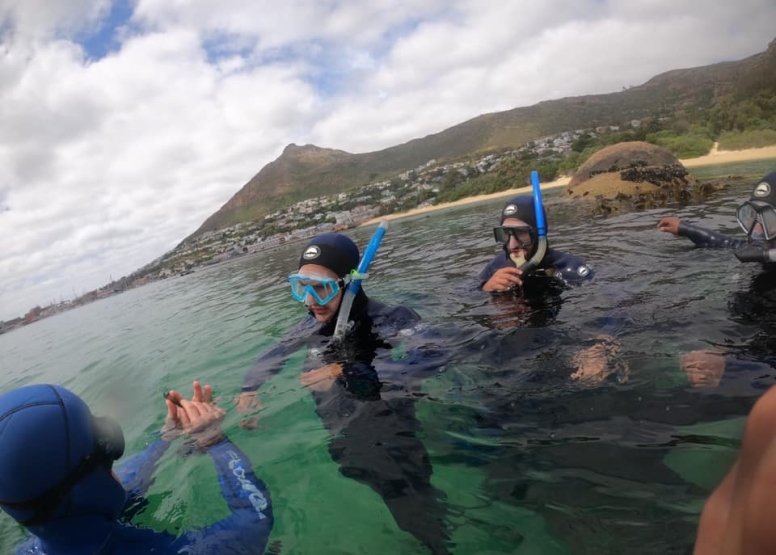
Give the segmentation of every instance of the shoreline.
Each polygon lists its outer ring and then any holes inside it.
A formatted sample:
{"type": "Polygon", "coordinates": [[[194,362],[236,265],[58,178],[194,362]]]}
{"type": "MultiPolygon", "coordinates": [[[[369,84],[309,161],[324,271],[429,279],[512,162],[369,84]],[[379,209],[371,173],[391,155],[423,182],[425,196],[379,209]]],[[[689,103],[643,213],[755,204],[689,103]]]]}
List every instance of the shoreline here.
{"type": "MultiPolygon", "coordinates": [[[[700,157],[689,159],[682,159],[678,161],[687,168],[711,165],[718,165],[730,163],[772,159],[776,159],[776,145],[758,148],[732,151],[718,151],[716,142],[709,154],[700,157]]],[[[516,195],[532,191],[531,185],[488,194],[471,196],[456,201],[412,209],[408,211],[386,215],[368,220],[356,227],[361,227],[380,223],[381,221],[399,219],[437,211],[516,195]]],[[[570,181],[572,176],[564,176],[553,181],[541,184],[541,191],[566,186],[570,181]]]]}

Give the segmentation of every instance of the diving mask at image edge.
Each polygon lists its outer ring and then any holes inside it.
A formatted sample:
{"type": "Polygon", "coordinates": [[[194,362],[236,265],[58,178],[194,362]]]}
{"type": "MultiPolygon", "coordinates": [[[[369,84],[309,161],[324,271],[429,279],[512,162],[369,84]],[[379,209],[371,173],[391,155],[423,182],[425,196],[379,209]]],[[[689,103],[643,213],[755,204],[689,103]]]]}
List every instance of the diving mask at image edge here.
{"type": "Polygon", "coordinates": [[[515,239],[520,249],[530,249],[536,241],[536,234],[534,229],[529,226],[499,226],[493,228],[494,236],[496,242],[503,245],[507,245],[511,236],[515,239]]]}
{"type": "Polygon", "coordinates": [[[291,286],[291,293],[294,299],[304,303],[305,299],[308,294],[320,305],[325,305],[333,299],[350,279],[344,278],[336,279],[311,275],[291,274],[287,278],[291,286]]]}
{"type": "Polygon", "coordinates": [[[762,227],[765,239],[770,241],[776,237],[776,209],[768,203],[760,201],[746,201],[737,207],[736,218],[739,224],[748,236],[752,236],[755,224],[760,223],[762,227]]]}

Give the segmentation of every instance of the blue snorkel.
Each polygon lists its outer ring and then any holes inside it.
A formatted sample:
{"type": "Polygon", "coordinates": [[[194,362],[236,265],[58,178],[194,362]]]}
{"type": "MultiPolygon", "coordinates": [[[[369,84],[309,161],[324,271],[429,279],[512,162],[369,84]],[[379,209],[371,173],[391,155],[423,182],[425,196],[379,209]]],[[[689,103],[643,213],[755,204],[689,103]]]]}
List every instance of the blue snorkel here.
{"type": "Polygon", "coordinates": [[[544,212],[538,172],[534,170],[531,173],[531,177],[533,190],[534,208],[536,220],[537,234],[537,248],[533,256],[527,261],[521,265],[519,269],[522,270],[523,274],[527,274],[539,266],[547,250],[547,229],[544,212]]]}
{"type": "Polygon", "coordinates": [[[355,272],[345,291],[339,310],[339,314],[332,337],[333,341],[339,341],[343,339],[347,330],[350,311],[355,297],[359,290],[361,281],[366,274],[368,268],[375,254],[388,227],[388,221],[386,220],[380,223],[367,246],[355,272]]]}

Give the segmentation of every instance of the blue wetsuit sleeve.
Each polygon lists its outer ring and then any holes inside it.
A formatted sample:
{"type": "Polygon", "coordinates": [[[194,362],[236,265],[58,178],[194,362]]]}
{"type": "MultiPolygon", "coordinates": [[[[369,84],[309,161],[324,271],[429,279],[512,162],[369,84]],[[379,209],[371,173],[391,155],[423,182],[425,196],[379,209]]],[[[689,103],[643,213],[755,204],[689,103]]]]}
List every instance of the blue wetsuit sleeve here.
{"type": "Polygon", "coordinates": [[[731,248],[736,249],[746,245],[747,241],[734,238],[724,234],[689,224],[679,223],[678,235],[689,238],[696,246],[710,248],[731,248]]]}
{"type": "Polygon", "coordinates": [[[264,553],[274,522],[273,510],[269,492],[264,482],[256,477],[248,457],[235,445],[226,438],[225,440],[209,448],[208,452],[214,461],[222,494],[231,514],[227,517],[207,527],[186,533],[175,541],[171,553],[209,554],[232,553],[245,554],[264,553]]]}
{"type": "Polygon", "coordinates": [[[114,470],[121,483],[127,491],[130,497],[139,497],[145,495],[148,489],[153,482],[153,475],[156,465],[159,460],[169,447],[170,443],[161,439],[157,439],[149,444],[145,450],[130,457],[121,462],[114,470]]]}
{"type": "Polygon", "coordinates": [[[14,555],[45,555],[40,544],[40,540],[36,536],[31,536],[22,543],[15,548],[14,555]]]}

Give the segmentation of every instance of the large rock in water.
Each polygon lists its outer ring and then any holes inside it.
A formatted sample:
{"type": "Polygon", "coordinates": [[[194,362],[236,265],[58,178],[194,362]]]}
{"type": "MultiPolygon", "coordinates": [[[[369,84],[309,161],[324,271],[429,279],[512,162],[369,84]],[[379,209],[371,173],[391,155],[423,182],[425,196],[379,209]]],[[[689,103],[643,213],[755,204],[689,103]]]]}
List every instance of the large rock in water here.
{"type": "Polygon", "coordinates": [[[625,142],[606,147],[591,156],[578,170],[568,185],[567,193],[573,197],[585,196],[607,199],[646,195],[650,197],[660,196],[676,197],[678,193],[687,192],[688,186],[696,186],[697,182],[673,154],[654,145],[644,142],[625,142]]]}

